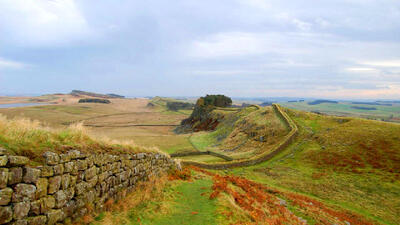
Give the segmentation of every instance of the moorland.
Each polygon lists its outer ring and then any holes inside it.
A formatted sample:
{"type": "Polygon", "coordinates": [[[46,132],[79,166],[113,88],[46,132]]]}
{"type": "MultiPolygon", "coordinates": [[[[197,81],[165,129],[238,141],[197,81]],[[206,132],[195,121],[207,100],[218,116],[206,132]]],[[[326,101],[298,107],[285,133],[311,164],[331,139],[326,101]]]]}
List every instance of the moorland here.
{"type": "Polygon", "coordinates": [[[119,96],[92,96],[87,92],[58,94],[35,97],[0,97],[0,103],[18,103],[39,102],[45,105],[0,109],[1,121],[0,146],[12,151],[29,156],[34,160],[39,154],[30,153],[31,148],[61,150],[65,148],[76,148],[94,152],[99,146],[112,151],[127,151],[131,149],[152,149],[169,154],[182,162],[195,162],[201,165],[211,165],[248,160],[263,154],[271,154],[295,128],[295,135],[281,150],[266,161],[250,166],[213,170],[190,166],[171,172],[164,177],[144,183],[140,189],[127,197],[124,201],[116,202],[105,212],[87,216],[81,223],[104,224],[344,224],[399,224],[400,206],[400,124],[375,120],[377,118],[398,118],[398,110],[384,108],[397,106],[344,103],[327,102],[311,105],[306,102],[294,102],[262,107],[250,104],[242,107],[197,101],[195,105],[181,100],[157,97],[151,98],[123,98],[119,96]],[[29,130],[45,129],[57,134],[50,144],[46,142],[48,135],[24,135],[29,130]],[[109,104],[87,102],[79,103],[80,98],[108,98],[109,104]],[[76,139],[63,137],[75,137],[76,127],[88,137],[76,139]],[[380,110],[367,110],[351,108],[349,104],[376,108],[380,110]],[[358,118],[371,116],[374,120],[358,118]],[[211,151],[216,154],[197,154],[211,151]],[[22,132],[23,125],[31,124],[22,132]],[[338,116],[340,110],[348,112],[338,116]],[[16,132],[9,132],[17,125],[16,132]],[[191,122],[185,124],[182,120],[191,122]]]}

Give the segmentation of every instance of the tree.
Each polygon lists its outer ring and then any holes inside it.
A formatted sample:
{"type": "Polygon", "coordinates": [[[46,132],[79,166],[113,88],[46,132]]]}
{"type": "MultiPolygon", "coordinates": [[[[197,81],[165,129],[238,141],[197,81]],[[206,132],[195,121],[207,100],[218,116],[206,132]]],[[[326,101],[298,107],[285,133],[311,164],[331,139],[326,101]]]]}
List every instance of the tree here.
{"type": "Polygon", "coordinates": [[[223,107],[227,107],[232,105],[232,99],[224,95],[207,95],[204,97],[199,98],[196,104],[198,106],[210,106],[223,107]]]}

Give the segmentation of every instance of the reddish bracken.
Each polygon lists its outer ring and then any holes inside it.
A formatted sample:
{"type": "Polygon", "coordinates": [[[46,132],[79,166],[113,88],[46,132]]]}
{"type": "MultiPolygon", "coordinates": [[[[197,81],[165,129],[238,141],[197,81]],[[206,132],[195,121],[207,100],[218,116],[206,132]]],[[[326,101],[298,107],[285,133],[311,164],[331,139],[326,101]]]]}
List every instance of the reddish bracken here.
{"type": "Polygon", "coordinates": [[[176,170],[176,169],[168,171],[168,180],[191,180],[191,171],[187,168],[182,169],[184,170],[176,170]]]}
{"type": "Polygon", "coordinates": [[[217,198],[220,193],[225,193],[233,197],[235,203],[249,215],[253,222],[249,224],[271,224],[275,225],[294,224],[307,224],[305,220],[298,217],[285,206],[289,203],[301,214],[318,222],[317,224],[339,224],[366,225],[373,225],[374,223],[368,221],[362,217],[351,212],[339,209],[329,207],[322,203],[314,199],[302,195],[289,192],[276,190],[265,185],[254,182],[247,179],[236,176],[223,176],[195,167],[191,167],[192,169],[203,173],[213,177],[214,183],[212,187],[213,191],[209,198],[217,198]],[[287,203],[283,199],[289,201],[287,203]]]}

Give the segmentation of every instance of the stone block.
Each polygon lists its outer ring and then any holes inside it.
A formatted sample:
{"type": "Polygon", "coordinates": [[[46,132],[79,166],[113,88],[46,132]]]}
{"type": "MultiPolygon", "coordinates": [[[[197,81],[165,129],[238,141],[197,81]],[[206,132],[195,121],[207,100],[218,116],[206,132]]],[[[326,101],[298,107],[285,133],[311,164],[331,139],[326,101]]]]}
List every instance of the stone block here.
{"type": "Polygon", "coordinates": [[[23,219],[23,218],[27,217],[28,214],[30,209],[30,202],[25,202],[25,201],[23,202],[15,203],[13,206],[13,218],[17,220],[19,219],[23,219]]]}
{"type": "Polygon", "coordinates": [[[73,187],[66,189],[65,192],[66,195],[68,200],[70,200],[74,197],[75,193],[75,188],[73,187]]]}
{"type": "Polygon", "coordinates": [[[53,168],[54,172],[54,175],[62,175],[64,172],[64,165],[62,164],[58,164],[59,165],[55,165],[53,168]]]}
{"type": "Polygon", "coordinates": [[[98,182],[100,183],[104,181],[108,176],[108,173],[106,172],[102,172],[104,173],[99,174],[98,178],[98,182]]]}
{"type": "Polygon", "coordinates": [[[77,195],[84,194],[82,193],[86,192],[87,188],[88,188],[88,184],[85,182],[81,182],[77,184],[76,183],[75,190],[75,191],[77,195]]]}
{"type": "Polygon", "coordinates": [[[26,219],[20,219],[22,220],[17,220],[11,223],[11,225],[27,225],[28,224],[26,219]]]}
{"type": "Polygon", "coordinates": [[[61,183],[61,176],[57,176],[49,178],[49,182],[48,193],[51,194],[55,193],[56,192],[60,189],[61,183]]]}
{"type": "Polygon", "coordinates": [[[42,166],[41,168],[40,166],[41,172],[41,176],[44,177],[50,177],[54,175],[54,171],[52,166],[42,166]]]}
{"type": "Polygon", "coordinates": [[[67,202],[67,197],[64,191],[62,190],[58,191],[54,194],[54,195],[56,202],[56,206],[54,207],[58,208],[62,208],[67,202]]]}
{"type": "Polygon", "coordinates": [[[31,201],[35,200],[36,196],[36,187],[33,185],[29,184],[19,183],[14,188],[13,194],[12,197],[12,202],[14,202],[31,201]]]}
{"type": "Polygon", "coordinates": [[[68,174],[64,174],[63,176],[62,174],[62,178],[61,185],[63,190],[67,189],[69,187],[70,183],[70,175],[68,174]]]}
{"type": "Polygon", "coordinates": [[[77,182],[77,176],[72,176],[71,174],[70,179],[70,187],[75,187],[75,186],[77,182]]]}
{"type": "Polygon", "coordinates": [[[85,173],[85,177],[86,181],[89,180],[96,175],[97,171],[96,166],[92,166],[92,167],[86,170],[85,173]]]}
{"type": "Polygon", "coordinates": [[[48,182],[47,178],[39,178],[36,182],[36,187],[37,189],[36,194],[36,198],[38,198],[45,197],[47,194],[48,186],[48,182]]]}
{"type": "Polygon", "coordinates": [[[47,217],[42,215],[41,216],[29,217],[27,219],[28,225],[42,225],[46,224],[47,220],[47,217]]]}
{"type": "Polygon", "coordinates": [[[23,177],[23,181],[26,183],[36,183],[36,182],[39,178],[41,174],[41,171],[38,169],[29,167],[25,167],[25,172],[23,177]]]}
{"type": "Polygon", "coordinates": [[[34,201],[30,203],[30,210],[28,215],[33,216],[35,216],[40,215],[41,211],[42,200],[39,199],[39,200],[34,201]]]}
{"type": "Polygon", "coordinates": [[[88,167],[92,167],[94,164],[94,157],[95,156],[91,155],[86,158],[88,166],[88,167]]]}
{"type": "Polygon", "coordinates": [[[13,217],[13,213],[11,207],[9,206],[5,207],[0,207],[0,224],[5,224],[11,221],[13,217]]]}
{"type": "Polygon", "coordinates": [[[60,159],[59,155],[57,153],[49,152],[45,152],[43,155],[43,156],[45,159],[46,164],[49,165],[57,165],[59,163],[60,159]]]}
{"type": "Polygon", "coordinates": [[[72,151],[68,151],[67,154],[68,155],[70,159],[76,159],[80,158],[80,151],[76,150],[70,150],[72,151]]]}
{"type": "Polygon", "coordinates": [[[96,186],[98,180],[98,176],[94,176],[94,177],[87,181],[89,189],[90,188],[94,188],[92,187],[96,186]]]}
{"type": "Polygon", "coordinates": [[[71,159],[70,155],[66,154],[60,154],[60,163],[65,163],[70,161],[71,159]]]}
{"type": "Polygon", "coordinates": [[[88,166],[87,161],[84,159],[80,159],[82,160],[77,160],[76,162],[78,171],[79,170],[86,170],[88,166]]]}
{"type": "Polygon", "coordinates": [[[26,157],[22,156],[10,156],[12,155],[8,156],[8,165],[11,166],[22,166],[26,165],[29,161],[30,160],[26,157]]]}
{"type": "Polygon", "coordinates": [[[21,167],[14,167],[9,169],[8,178],[8,184],[10,185],[20,183],[22,182],[23,170],[21,167]]]}
{"type": "MultiPolygon", "coordinates": [[[[72,173],[74,171],[75,167],[75,162],[73,161],[69,162],[68,162],[64,164],[64,171],[67,173],[72,173]]],[[[77,168],[76,169],[77,171],[77,168]]]]}
{"type": "Polygon", "coordinates": [[[0,168],[0,188],[6,188],[8,183],[9,171],[7,168],[0,168]]]}
{"type": "Polygon", "coordinates": [[[0,190],[0,205],[8,205],[11,200],[13,191],[11,188],[5,188],[0,190]]]}
{"type": "Polygon", "coordinates": [[[0,156],[0,166],[2,167],[7,165],[8,160],[8,156],[6,155],[2,155],[4,156],[0,156]]]}
{"type": "Polygon", "coordinates": [[[62,210],[58,209],[59,210],[52,210],[47,213],[47,224],[50,225],[56,224],[57,222],[61,222],[63,219],[64,215],[62,210]]]}
{"type": "Polygon", "coordinates": [[[55,202],[55,198],[52,196],[49,196],[45,197],[39,200],[41,200],[41,205],[40,209],[42,214],[49,212],[50,210],[54,208],[56,203],[55,202]]]}

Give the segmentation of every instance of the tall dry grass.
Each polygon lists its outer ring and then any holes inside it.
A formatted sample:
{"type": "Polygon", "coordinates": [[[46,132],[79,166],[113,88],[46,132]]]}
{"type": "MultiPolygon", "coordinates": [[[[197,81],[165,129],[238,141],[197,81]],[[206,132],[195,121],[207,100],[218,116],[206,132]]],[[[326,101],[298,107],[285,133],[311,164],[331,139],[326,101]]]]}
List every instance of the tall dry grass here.
{"type": "Polygon", "coordinates": [[[88,129],[84,127],[82,123],[73,124],[64,129],[55,129],[41,125],[39,121],[32,120],[24,118],[7,119],[5,116],[0,114],[0,147],[2,147],[13,153],[26,156],[35,161],[41,161],[41,154],[45,151],[63,152],[74,149],[89,153],[94,152],[111,152],[115,153],[138,152],[150,152],[159,151],[155,148],[145,148],[137,145],[131,141],[127,141],[123,142],[109,139],[110,138],[96,136],[90,133],[88,129]]]}
{"type": "MultiPolygon", "coordinates": [[[[131,211],[139,208],[142,213],[148,213],[152,214],[154,212],[150,211],[146,212],[146,210],[153,210],[151,209],[146,209],[146,204],[152,201],[162,202],[168,197],[163,191],[168,181],[168,177],[166,174],[160,177],[151,177],[148,181],[139,183],[135,191],[129,194],[122,200],[115,202],[111,199],[105,203],[106,212],[102,214],[102,219],[95,224],[109,225],[118,224],[131,224],[133,220],[140,223],[140,219],[136,218],[135,213],[131,211]]],[[[167,204],[162,204],[164,205],[157,209],[158,211],[167,213],[167,204]]],[[[85,221],[81,221],[87,224],[93,222],[95,219],[92,217],[88,216],[85,221]]]]}

